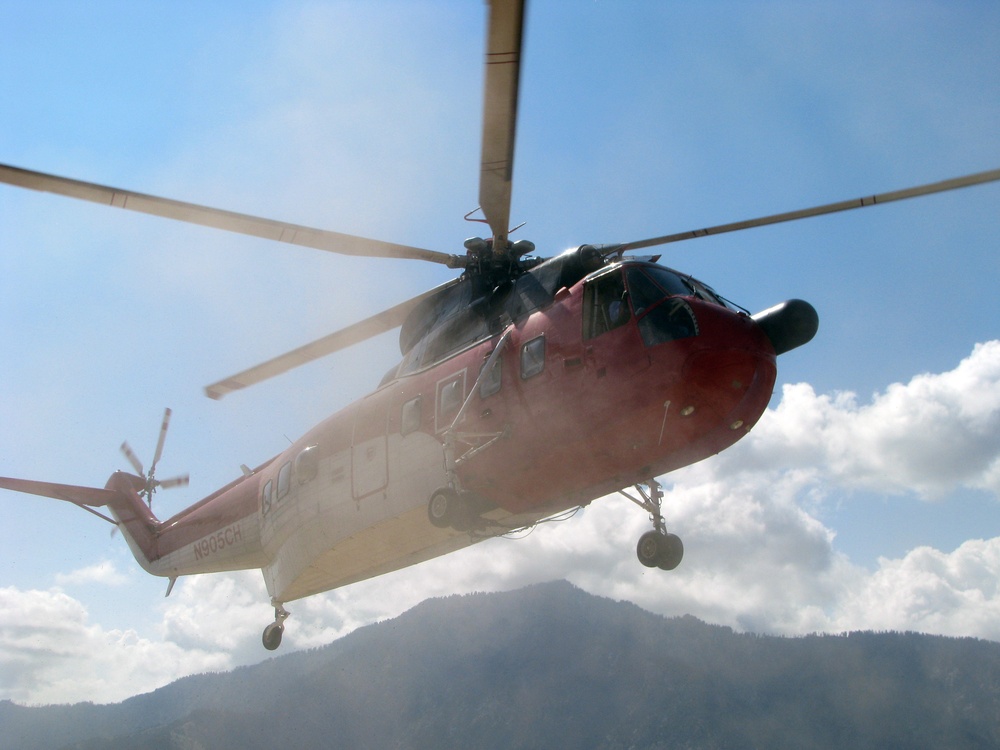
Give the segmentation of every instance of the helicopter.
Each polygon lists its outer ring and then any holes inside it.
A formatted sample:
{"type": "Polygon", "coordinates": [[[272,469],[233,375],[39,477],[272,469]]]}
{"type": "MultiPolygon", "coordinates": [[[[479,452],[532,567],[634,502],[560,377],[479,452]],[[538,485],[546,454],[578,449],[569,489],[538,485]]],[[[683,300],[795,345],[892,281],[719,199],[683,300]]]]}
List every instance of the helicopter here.
{"type": "Polygon", "coordinates": [[[129,448],[126,453],[135,473],[116,472],[103,490],[2,478],[0,486],[70,501],[93,512],[105,507],[145,570],[172,580],[185,574],[260,567],[275,608],[275,620],[263,632],[264,647],[278,647],[289,601],[378,575],[538,522],[623,488],[650,515],[653,528],[638,541],[637,554],[646,567],[674,569],[684,556],[680,538],[667,530],[657,477],[723,450],[744,436],[762,415],[774,385],[776,357],[809,341],[818,329],[818,316],[808,303],[792,300],[756,314],[742,310],[696,279],[626,251],[890,201],[1000,179],[999,171],[743,222],[625,243],[585,245],[548,260],[536,258],[530,241],[510,241],[509,217],[524,4],[498,1],[490,4],[479,202],[491,236],[466,240],[464,255],[412,248],[277,222],[5,166],[0,167],[0,181],[338,253],[435,262],[461,272],[460,278],[329,336],[208,386],[208,395],[218,398],[398,326],[402,360],[370,395],[323,421],[280,454],[168,520],[160,521],[151,512],[153,493],[187,479],[158,480],[155,475],[169,423],[167,411],[149,471],[129,448]]]}

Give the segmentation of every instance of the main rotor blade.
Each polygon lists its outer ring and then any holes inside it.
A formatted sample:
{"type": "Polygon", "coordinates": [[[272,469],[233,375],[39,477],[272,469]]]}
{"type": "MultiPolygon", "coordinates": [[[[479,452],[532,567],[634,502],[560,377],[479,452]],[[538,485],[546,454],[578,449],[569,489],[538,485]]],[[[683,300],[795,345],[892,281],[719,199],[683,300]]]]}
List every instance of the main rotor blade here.
{"type": "Polygon", "coordinates": [[[220,399],[229,393],[269,379],[292,369],[400,326],[413,308],[425,299],[460,282],[455,279],[375,315],[272,359],[205,387],[206,396],[215,399],[220,399]]]}
{"type": "Polygon", "coordinates": [[[495,251],[505,250],[509,224],[520,63],[523,32],[524,0],[490,0],[485,70],[483,130],[479,200],[481,209],[493,233],[495,251]]]}
{"type": "Polygon", "coordinates": [[[785,222],[917,197],[1000,180],[1000,168],[909,188],[783,213],[701,229],[667,235],[639,241],[625,243],[625,250],[633,250],[685,240],[785,222]]]}
{"type": "Polygon", "coordinates": [[[411,259],[434,262],[455,267],[456,257],[445,253],[375,240],[169,199],[0,164],[0,183],[51,193],[228,231],[346,255],[411,259]]]}

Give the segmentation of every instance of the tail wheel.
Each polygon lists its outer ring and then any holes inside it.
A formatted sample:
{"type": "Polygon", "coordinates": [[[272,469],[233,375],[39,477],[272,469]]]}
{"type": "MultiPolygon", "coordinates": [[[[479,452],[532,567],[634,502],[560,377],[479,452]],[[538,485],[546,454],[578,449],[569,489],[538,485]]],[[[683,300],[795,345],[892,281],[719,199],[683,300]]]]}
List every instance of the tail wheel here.
{"type": "Polygon", "coordinates": [[[267,626],[264,630],[262,636],[262,641],[264,648],[270,651],[276,650],[280,646],[284,629],[281,623],[276,622],[267,626]]]}

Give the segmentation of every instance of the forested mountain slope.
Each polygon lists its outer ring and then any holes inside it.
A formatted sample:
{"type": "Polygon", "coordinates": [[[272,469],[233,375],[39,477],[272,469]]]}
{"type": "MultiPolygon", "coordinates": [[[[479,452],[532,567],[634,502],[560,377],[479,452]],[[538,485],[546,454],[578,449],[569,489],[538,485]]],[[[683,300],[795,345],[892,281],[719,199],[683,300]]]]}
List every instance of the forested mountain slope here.
{"type": "Polygon", "coordinates": [[[363,628],[323,649],[286,655],[226,674],[195,676],[113,706],[82,705],[29,708],[0,703],[0,749],[210,748],[217,750],[275,747],[482,748],[582,747],[609,748],[980,748],[1000,746],[1000,643],[912,634],[870,633],[790,639],[741,634],[690,618],[666,619],[627,604],[591,596],[562,581],[506,593],[466,595],[427,601],[395,619],[363,628]]]}

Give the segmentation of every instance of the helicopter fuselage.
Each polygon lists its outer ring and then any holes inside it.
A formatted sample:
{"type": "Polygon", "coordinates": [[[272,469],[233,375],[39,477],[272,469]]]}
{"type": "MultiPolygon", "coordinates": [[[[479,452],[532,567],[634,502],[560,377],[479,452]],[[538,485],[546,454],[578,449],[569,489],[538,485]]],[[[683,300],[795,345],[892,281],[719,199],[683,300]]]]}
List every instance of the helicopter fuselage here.
{"type": "MultiPolygon", "coordinates": [[[[667,289],[684,278],[652,263],[614,262],[555,292],[550,302],[516,321],[505,317],[501,329],[411,373],[388,377],[377,390],[323,421],[281,454],[146,534],[152,519],[118,519],[145,569],[169,577],[242,568],[261,568],[274,602],[285,602],[395,570],[532,523],[713,455],[744,436],[764,412],[775,382],[775,349],[758,322],[697,287],[667,289]],[[428,519],[428,500],[441,488],[463,495],[474,507],[464,526],[440,528],[428,519]]],[[[109,490],[131,486],[128,474],[118,473],[109,481],[109,490]]],[[[144,507],[136,494],[137,514],[144,507]]]]}

